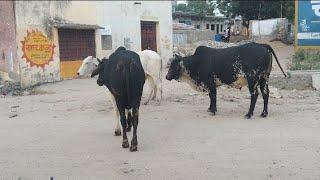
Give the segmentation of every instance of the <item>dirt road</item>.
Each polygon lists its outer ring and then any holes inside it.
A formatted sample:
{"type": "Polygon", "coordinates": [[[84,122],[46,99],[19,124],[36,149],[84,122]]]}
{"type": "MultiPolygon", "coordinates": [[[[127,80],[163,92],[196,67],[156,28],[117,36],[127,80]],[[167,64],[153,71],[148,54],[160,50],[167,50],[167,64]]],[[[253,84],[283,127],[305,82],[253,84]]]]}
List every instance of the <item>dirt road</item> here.
{"type": "Polygon", "coordinates": [[[0,98],[0,179],[44,180],[52,178],[57,179],[157,179],[307,179],[320,179],[320,96],[318,92],[310,91],[278,91],[283,98],[270,98],[269,117],[265,119],[258,117],[262,110],[262,101],[260,95],[253,119],[247,120],[243,118],[249,107],[249,95],[247,89],[237,90],[224,87],[218,89],[218,112],[216,116],[212,116],[206,112],[209,101],[207,96],[197,93],[185,84],[165,81],[164,85],[163,102],[159,107],[154,101],[149,105],[142,105],[140,109],[140,120],[138,130],[139,151],[132,153],[127,149],[121,149],[121,137],[113,136],[115,122],[110,101],[104,87],[98,87],[93,79],[79,79],[44,85],[36,89],[36,95],[0,98]],[[8,118],[16,114],[16,117],[8,118]]]}

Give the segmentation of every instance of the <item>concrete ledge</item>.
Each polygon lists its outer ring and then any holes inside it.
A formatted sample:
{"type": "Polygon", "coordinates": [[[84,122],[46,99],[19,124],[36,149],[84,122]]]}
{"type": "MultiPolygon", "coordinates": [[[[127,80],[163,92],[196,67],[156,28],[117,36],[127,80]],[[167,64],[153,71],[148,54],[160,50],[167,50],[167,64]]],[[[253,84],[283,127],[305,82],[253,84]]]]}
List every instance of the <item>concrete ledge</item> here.
{"type": "Polygon", "coordinates": [[[295,89],[299,90],[310,89],[315,89],[320,90],[320,71],[317,71],[312,70],[308,71],[291,71],[287,72],[288,76],[286,79],[281,72],[275,72],[271,73],[270,79],[269,81],[269,85],[281,89],[295,89]]]}

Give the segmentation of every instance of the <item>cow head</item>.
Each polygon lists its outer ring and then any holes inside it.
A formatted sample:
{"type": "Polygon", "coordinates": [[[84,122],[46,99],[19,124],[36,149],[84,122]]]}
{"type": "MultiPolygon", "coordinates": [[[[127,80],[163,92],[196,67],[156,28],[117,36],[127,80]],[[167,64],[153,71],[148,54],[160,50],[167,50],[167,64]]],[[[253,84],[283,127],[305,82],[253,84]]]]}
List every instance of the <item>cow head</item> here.
{"type": "Polygon", "coordinates": [[[173,79],[178,80],[180,78],[182,71],[182,64],[181,66],[182,57],[176,54],[175,53],[174,57],[171,62],[168,72],[166,76],[166,79],[169,80],[169,81],[173,79]]]}
{"type": "Polygon", "coordinates": [[[88,56],[88,57],[84,59],[78,71],[77,72],[78,77],[89,77],[90,73],[92,73],[97,67],[99,63],[96,58],[92,57],[93,56],[88,56]]]}
{"type": "Polygon", "coordinates": [[[97,80],[97,84],[100,86],[103,86],[104,82],[104,78],[103,80],[104,75],[104,71],[106,64],[108,60],[109,59],[103,59],[102,61],[98,59],[97,59],[99,63],[97,68],[94,70],[93,71],[91,75],[91,78],[97,75],[99,75],[97,80]]]}

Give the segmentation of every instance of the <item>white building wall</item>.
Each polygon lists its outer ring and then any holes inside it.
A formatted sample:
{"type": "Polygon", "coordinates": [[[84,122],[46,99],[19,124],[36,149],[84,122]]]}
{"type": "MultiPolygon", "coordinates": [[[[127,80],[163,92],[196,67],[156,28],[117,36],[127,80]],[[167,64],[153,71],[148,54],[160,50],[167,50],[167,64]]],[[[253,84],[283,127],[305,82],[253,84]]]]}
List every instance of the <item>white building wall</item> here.
{"type": "Polygon", "coordinates": [[[254,20],[250,21],[251,33],[251,34],[253,37],[258,36],[272,36],[276,32],[278,24],[282,24],[285,20],[286,21],[288,20],[284,18],[274,18],[276,19],[259,20],[254,20]]]}
{"type": "MultiPolygon", "coordinates": [[[[140,21],[153,21],[157,23],[157,51],[161,56],[164,63],[167,62],[170,57],[172,57],[172,18],[171,1],[100,1],[98,4],[97,10],[98,14],[100,14],[97,18],[99,25],[104,26],[110,26],[112,37],[113,44],[112,45],[112,50],[102,50],[97,52],[97,56],[100,57],[109,56],[114,50],[120,46],[124,46],[124,38],[130,38],[130,50],[137,51],[141,51],[141,34],[140,21]],[[135,2],[138,2],[142,4],[135,4],[135,2]]],[[[101,38],[96,38],[98,39],[97,46],[98,49],[101,49],[101,38]]],[[[99,37],[102,31],[99,31],[97,35],[99,37]]]]}

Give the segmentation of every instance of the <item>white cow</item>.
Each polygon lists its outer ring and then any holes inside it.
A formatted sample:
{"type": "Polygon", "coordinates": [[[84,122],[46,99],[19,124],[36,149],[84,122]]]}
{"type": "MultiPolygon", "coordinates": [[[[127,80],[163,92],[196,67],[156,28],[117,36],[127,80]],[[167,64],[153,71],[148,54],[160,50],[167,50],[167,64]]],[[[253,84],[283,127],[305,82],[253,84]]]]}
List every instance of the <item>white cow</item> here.
{"type": "MultiPolygon", "coordinates": [[[[140,57],[141,62],[145,72],[146,78],[147,83],[150,89],[150,92],[148,97],[145,103],[143,104],[147,105],[152,98],[152,100],[156,99],[158,103],[160,103],[162,96],[161,74],[162,66],[162,61],[160,55],[155,52],[151,50],[143,50],[143,51],[136,52],[138,53],[140,57]]],[[[99,62],[97,59],[91,56],[88,56],[88,57],[84,59],[77,73],[78,77],[89,77],[93,71],[98,66],[99,62]]]]}

